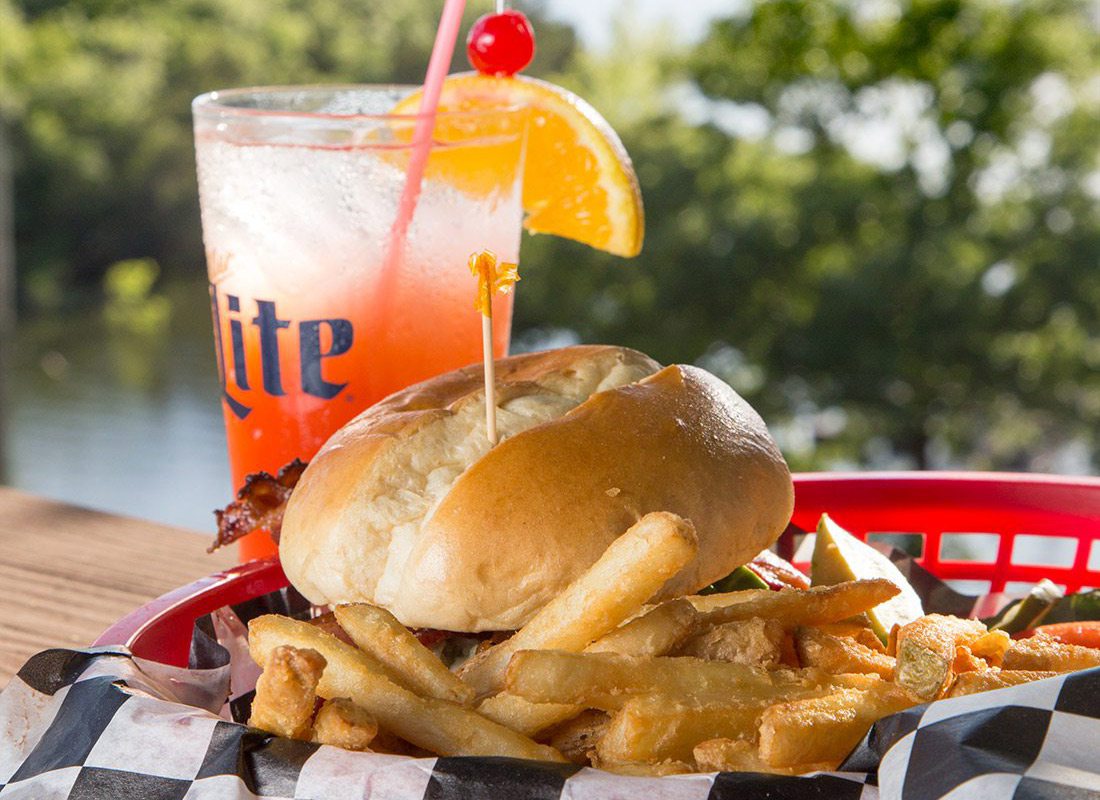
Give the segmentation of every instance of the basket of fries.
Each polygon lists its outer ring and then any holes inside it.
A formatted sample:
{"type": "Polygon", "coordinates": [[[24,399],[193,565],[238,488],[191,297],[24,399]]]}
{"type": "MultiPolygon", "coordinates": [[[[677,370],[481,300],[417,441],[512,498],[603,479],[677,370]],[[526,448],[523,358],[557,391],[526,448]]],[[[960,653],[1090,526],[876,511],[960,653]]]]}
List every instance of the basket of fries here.
{"type": "Polygon", "coordinates": [[[690,523],[670,513],[646,514],[578,579],[506,640],[476,642],[461,667],[382,608],[359,604],[317,609],[293,591],[275,562],[255,562],[164,598],[105,632],[96,650],[37,657],[20,674],[32,695],[70,694],[51,724],[71,724],[79,712],[101,720],[87,739],[94,755],[117,726],[119,736],[136,742],[134,728],[113,720],[141,706],[143,749],[167,744],[193,754],[178,775],[149,757],[113,764],[115,781],[186,780],[192,798],[236,780],[263,797],[731,797],[861,797],[1012,796],[1055,796],[1100,785],[1088,742],[1100,734],[1100,649],[1087,640],[1100,577],[1100,480],[994,475],[796,475],[796,512],[777,550],[797,565],[812,549],[814,585],[786,575],[786,587],[727,585],[649,605],[650,597],[695,553],[690,523]],[[844,561],[855,573],[822,583],[821,545],[866,548],[881,537],[916,537],[920,545],[844,561]],[[1057,543],[1067,553],[1060,564],[1021,563],[1029,537],[1057,543]],[[984,596],[963,595],[940,579],[983,582],[984,596]],[[978,561],[958,557],[968,536],[986,543],[978,561]],[[1076,640],[1064,630],[1072,622],[1087,638],[1076,640]]]}

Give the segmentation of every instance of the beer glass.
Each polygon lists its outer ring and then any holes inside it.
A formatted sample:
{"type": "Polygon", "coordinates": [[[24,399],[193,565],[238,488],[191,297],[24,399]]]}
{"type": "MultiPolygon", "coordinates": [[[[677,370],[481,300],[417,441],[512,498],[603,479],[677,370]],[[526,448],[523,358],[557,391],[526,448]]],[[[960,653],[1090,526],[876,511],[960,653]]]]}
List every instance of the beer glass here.
{"type": "MultiPolygon", "coordinates": [[[[308,460],[335,430],[372,403],[421,379],[481,360],[481,317],[473,310],[476,283],[466,267],[471,252],[488,248],[506,261],[517,261],[522,220],[521,191],[526,114],[520,109],[438,113],[431,131],[431,145],[414,207],[402,201],[417,139],[417,115],[387,113],[418,87],[340,86],[243,89],[202,94],[193,104],[199,189],[217,358],[232,477],[237,487],[256,470],[274,472],[296,457],[308,460]]],[[[494,344],[497,357],[507,354],[512,296],[501,296],[494,308],[494,344]]],[[[275,553],[273,542],[262,532],[242,540],[242,560],[275,553]]]]}

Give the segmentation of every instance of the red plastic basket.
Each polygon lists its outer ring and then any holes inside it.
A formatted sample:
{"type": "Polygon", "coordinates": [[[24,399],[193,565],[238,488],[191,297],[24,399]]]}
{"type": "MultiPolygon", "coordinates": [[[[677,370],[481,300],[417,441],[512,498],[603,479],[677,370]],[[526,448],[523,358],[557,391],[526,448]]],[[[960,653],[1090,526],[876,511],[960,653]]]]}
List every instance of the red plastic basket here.
{"type": "MultiPolygon", "coordinates": [[[[860,538],[879,533],[905,533],[924,539],[918,562],[943,579],[988,581],[990,592],[1002,592],[1010,581],[1034,582],[1046,577],[1070,590],[1100,586],[1100,479],[989,473],[874,473],[830,474],[796,474],[796,506],[791,527],[779,543],[789,558],[798,542],[798,531],[813,531],[823,511],[860,538]],[[1073,557],[1068,565],[1041,565],[1013,561],[1017,536],[1059,537],[1071,541],[1073,557]],[[983,535],[996,538],[995,557],[987,562],[944,558],[943,545],[951,535],[983,535]]],[[[96,641],[96,645],[128,645],[137,656],[179,665],[186,664],[194,620],[220,607],[242,602],[288,585],[278,562],[265,560],[252,562],[176,590],[138,609],[112,626],[96,641]]]]}
{"type": "MultiPolygon", "coordinates": [[[[983,473],[858,473],[850,474],[804,474],[795,476],[796,504],[792,525],[804,531],[814,531],[822,513],[828,513],[842,526],[863,540],[873,533],[907,533],[921,536],[924,542],[916,561],[943,580],[988,581],[988,592],[1002,592],[1010,582],[1033,583],[1045,577],[1072,593],[1084,587],[1100,587],[1100,483],[1100,479],[1021,474],[983,473]],[[1023,562],[1016,552],[1019,536],[1062,540],[1063,550],[1072,547],[1072,558],[1064,564],[1023,562]],[[950,559],[942,552],[948,536],[996,537],[995,555],[988,561],[950,559]]],[[[781,554],[791,558],[796,538],[786,534],[781,543],[781,554]]]]}

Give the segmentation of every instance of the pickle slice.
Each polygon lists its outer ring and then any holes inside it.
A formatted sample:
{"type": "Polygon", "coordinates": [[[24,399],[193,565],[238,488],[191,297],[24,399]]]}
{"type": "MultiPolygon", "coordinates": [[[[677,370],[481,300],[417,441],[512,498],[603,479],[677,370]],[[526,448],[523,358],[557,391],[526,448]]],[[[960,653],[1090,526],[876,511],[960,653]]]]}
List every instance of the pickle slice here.
{"type": "Polygon", "coordinates": [[[884,578],[897,585],[901,591],[893,598],[868,611],[866,615],[876,636],[885,644],[894,625],[904,625],[924,615],[921,600],[904,576],[888,558],[873,547],[859,540],[832,520],[827,514],[823,514],[818,524],[816,541],[811,561],[811,581],[813,585],[830,585],[859,579],[884,578]]]}

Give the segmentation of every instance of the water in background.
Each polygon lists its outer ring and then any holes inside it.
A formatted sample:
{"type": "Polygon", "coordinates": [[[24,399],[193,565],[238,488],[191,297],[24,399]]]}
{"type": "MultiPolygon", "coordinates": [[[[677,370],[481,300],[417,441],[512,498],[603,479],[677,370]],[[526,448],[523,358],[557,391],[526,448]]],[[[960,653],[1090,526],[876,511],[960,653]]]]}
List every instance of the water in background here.
{"type": "Polygon", "coordinates": [[[206,531],[213,531],[212,509],[229,501],[231,493],[205,279],[168,287],[131,308],[116,304],[65,315],[20,320],[9,354],[9,366],[2,380],[0,483],[77,504],[206,531]]]}
{"type": "MultiPolygon", "coordinates": [[[[232,497],[205,276],[151,290],[154,274],[148,264],[126,263],[108,274],[106,304],[79,312],[20,319],[5,371],[0,372],[0,483],[67,502],[212,533],[214,508],[225,505],[232,497]]],[[[575,343],[575,338],[535,331],[513,340],[512,352],[575,343]]]]}

